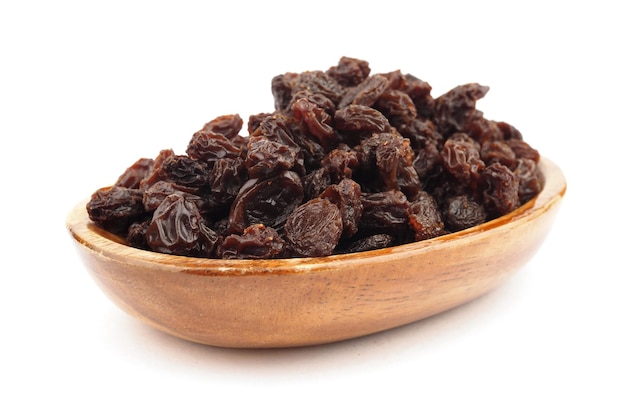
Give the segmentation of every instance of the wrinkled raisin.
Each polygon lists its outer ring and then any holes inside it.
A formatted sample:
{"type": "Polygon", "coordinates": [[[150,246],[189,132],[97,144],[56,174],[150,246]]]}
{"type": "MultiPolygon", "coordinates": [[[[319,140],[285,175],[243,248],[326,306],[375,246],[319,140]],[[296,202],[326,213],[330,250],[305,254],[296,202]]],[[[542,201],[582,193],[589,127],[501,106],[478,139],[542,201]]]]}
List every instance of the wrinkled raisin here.
{"type": "Polygon", "coordinates": [[[86,207],[89,216],[91,220],[116,233],[123,232],[132,223],[143,216],[145,212],[142,199],[144,194],[139,190],[117,186],[113,186],[97,190],[92,196],[86,207]]]}
{"type": "Polygon", "coordinates": [[[343,228],[341,213],[338,207],[327,199],[316,198],[297,207],[289,216],[285,223],[285,237],[293,254],[300,257],[309,257],[326,256],[332,254],[341,236],[343,228]]]}
{"type": "Polygon", "coordinates": [[[486,210],[495,216],[499,216],[511,212],[519,206],[519,180],[511,170],[504,165],[497,163],[493,163],[484,169],[481,176],[480,181],[483,202],[486,210]]]}
{"type": "Polygon", "coordinates": [[[219,257],[226,259],[270,259],[281,255],[284,249],[285,243],[276,230],[270,227],[267,227],[262,224],[255,224],[246,228],[241,235],[232,234],[226,237],[217,249],[219,257]]]}
{"type": "Polygon", "coordinates": [[[164,200],[154,213],[153,218],[146,232],[146,240],[149,247],[154,251],[169,254],[198,257],[209,257],[213,251],[218,239],[217,233],[210,229],[193,201],[187,200],[183,195],[172,194],[164,200]]]}
{"type": "Polygon", "coordinates": [[[444,221],[447,229],[453,232],[462,230],[484,223],[487,217],[487,214],[483,206],[467,195],[457,195],[449,198],[443,213],[444,221]]]}
{"type": "Polygon", "coordinates": [[[344,179],[337,183],[329,186],[318,196],[329,200],[339,208],[343,225],[342,237],[352,237],[358,230],[358,224],[362,215],[363,207],[361,200],[361,190],[359,184],[352,180],[348,179],[344,179]]]}
{"type": "Polygon", "coordinates": [[[302,202],[304,193],[300,177],[292,171],[286,171],[268,179],[252,179],[243,184],[230,209],[228,233],[241,233],[247,227],[253,224],[262,224],[277,229],[281,228],[289,215],[302,202]]]}
{"type": "Polygon", "coordinates": [[[415,241],[420,241],[440,236],[445,234],[445,228],[442,216],[439,210],[435,199],[426,192],[420,191],[409,206],[408,219],[409,225],[414,232],[415,241]]]}

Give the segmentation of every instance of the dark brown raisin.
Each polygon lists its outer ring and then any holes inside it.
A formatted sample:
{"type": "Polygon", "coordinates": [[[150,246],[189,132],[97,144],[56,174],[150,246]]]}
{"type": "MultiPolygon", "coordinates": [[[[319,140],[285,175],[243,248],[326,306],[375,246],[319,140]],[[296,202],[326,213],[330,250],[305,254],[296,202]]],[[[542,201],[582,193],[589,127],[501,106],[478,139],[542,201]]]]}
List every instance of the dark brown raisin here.
{"type": "Polygon", "coordinates": [[[519,180],[511,170],[504,165],[497,163],[493,163],[485,168],[481,175],[480,182],[480,186],[483,203],[487,211],[494,216],[499,216],[510,212],[520,206],[519,195],[519,180]]]}
{"type": "Polygon", "coordinates": [[[326,112],[323,108],[306,98],[301,98],[294,103],[293,108],[293,113],[295,118],[299,123],[303,131],[317,138],[322,145],[324,149],[332,149],[336,144],[337,140],[337,136],[332,124],[332,120],[331,115],[326,112]]]}
{"type": "Polygon", "coordinates": [[[345,253],[354,253],[367,251],[385,248],[391,246],[393,243],[393,236],[386,234],[377,234],[364,237],[350,243],[342,252],[345,253]]]}
{"type": "Polygon", "coordinates": [[[503,141],[489,141],[482,144],[480,152],[481,158],[486,164],[490,164],[494,162],[500,162],[513,170],[517,163],[515,153],[507,143],[503,141]]]}
{"type": "Polygon", "coordinates": [[[297,207],[289,216],[284,225],[285,238],[289,245],[289,249],[296,257],[315,257],[331,255],[339,241],[343,228],[341,213],[338,207],[327,199],[315,198],[297,207]]]}
{"type": "MultiPolygon", "coordinates": [[[[274,77],[271,82],[271,89],[274,100],[274,105],[276,110],[283,111],[287,109],[291,100],[293,86],[298,78],[298,74],[294,73],[284,73],[286,74],[281,74],[274,77]]],[[[251,134],[254,129],[250,130],[250,122],[249,124],[249,131],[251,134]]]]}
{"type": "Polygon", "coordinates": [[[340,85],[347,87],[354,86],[364,81],[369,75],[371,70],[368,62],[363,60],[347,57],[340,57],[339,63],[335,66],[332,67],[327,70],[328,75],[335,79],[340,85]]]}
{"type": "Polygon", "coordinates": [[[325,172],[330,178],[333,183],[337,183],[345,178],[351,178],[353,170],[357,169],[359,165],[358,157],[355,151],[346,146],[341,146],[336,149],[334,149],[327,154],[321,162],[321,166],[325,169],[325,172]]]}
{"type": "Polygon", "coordinates": [[[248,141],[245,163],[248,174],[251,178],[266,178],[284,171],[292,169],[295,165],[297,161],[299,148],[292,147],[276,141],[271,140],[263,136],[251,136],[248,141]]]}
{"type": "Polygon", "coordinates": [[[151,173],[154,165],[154,160],[150,158],[141,158],[134,163],[134,164],[127,168],[125,172],[118,178],[115,184],[117,186],[136,189],[140,188],[141,181],[151,173]]]}
{"type": "Polygon", "coordinates": [[[443,215],[444,221],[447,229],[453,232],[459,231],[484,223],[487,217],[487,214],[483,206],[467,195],[452,196],[447,200],[443,215]]]}
{"type": "Polygon", "coordinates": [[[241,152],[240,147],[231,142],[227,137],[222,134],[211,131],[206,131],[202,130],[195,133],[189,143],[186,152],[190,157],[206,163],[210,169],[217,160],[228,158],[235,158],[239,156],[241,152]]]}
{"type": "Polygon", "coordinates": [[[361,197],[363,208],[361,219],[359,223],[359,230],[369,235],[374,234],[389,234],[393,236],[399,236],[404,239],[408,226],[408,215],[409,203],[405,195],[401,191],[393,190],[373,193],[363,193],[361,197]]]}
{"type": "Polygon", "coordinates": [[[255,224],[246,228],[241,235],[232,234],[226,237],[218,248],[217,253],[218,257],[226,259],[270,259],[281,255],[284,249],[285,243],[276,230],[270,227],[267,227],[262,224],[255,224]]]}
{"type": "Polygon", "coordinates": [[[445,234],[445,228],[442,216],[439,210],[435,199],[426,192],[422,191],[416,195],[414,200],[410,202],[408,216],[409,225],[414,232],[415,241],[420,241],[440,236],[445,234]]]}
{"type": "Polygon", "coordinates": [[[146,234],[147,230],[152,220],[150,216],[147,220],[139,221],[135,222],[130,225],[126,238],[126,242],[131,246],[141,249],[150,249],[147,243],[146,234]]]}
{"type": "Polygon", "coordinates": [[[532,147],[526,142],[520,139],[511,139],[506,141],[507,145],[512,149],[518,159],[528,159],[532,160],[536,163],[538,163],[540,159],[540,155],[538,151],[532,147]]]}
{"type": "Polygon", "coordinates": [[[184,155],[172,155],[164,161],[160,169],[165,180],[170,181],[182,186],[189,187],[205,187],[208,183],[210,169],[207,164],[184,155]]]}
{"type": "Polygon", "coordinates": [[[481,160],[479,150],[479,145],[468,136],[464,134],[457,134],[448,139],[444,144],[441,155],[443,165],[448,172],[458,181],[463,184],[471,187],[475,186],[481,174],[485,167],[485,163],[481,160]]]}
{"type": "Polygon", "coordinates": [[[384,76],[380,74],[376,74],[369,77],[361,83],[348,89],[338,105],[341,108],[350,105],[358,105],[372,107],[387,88],[389,84],[389,80],[384,76]]]}
{"type": "Polygon", "coordinates": [[[361,189],[359,184],[352,180],[348,179],[343,179],[337,184],[328,186],[319,196],[321,198],[326,198],[339,208],[343,225],[342,237],[352,237],[358,230],[358,224],[362,214],[363,208],[361,200],[361,189]]]}
{"type": "Polygon", "coordinates": [[[206,211],[207,207],[207,203],[198,195],[200,192],[199,188],[186,187],[167,181],[159,181],[145,190],[143,196],[143,204],[146,211],[151,212],[155,211],[163,201],[167,197],[172,194],[177,194],[185,196],[189,201],[193,200],[201,211],[206,211]]]}
{"type": "Polygon", "coordinates": [[[401,126],[410,125],[417,116],[417,111],[415,106],[409,95],[407,93],[397,90],[388,90],[383,92],[376,102],[375,107],[377,109],[387,117],[391,125],[395,127],[401,126]]]}
{"type": "Polygon", "coordinates": [[[466,131],[472,120],[478,117],[482,117],[482,113],[475,108],[477,100],[485,96],[490,88],[474,83],[470,83],[456,87],[440,96],[435,101],[435,113],[434,118],[441,133],[446,137],[455,132],[461,132],[466,131]]]}
{"type": "Polygon", "coordinates": [[[519,181],[519,189],[518,193],[520,201],[520,204],[527,202],[539,193],[543,187],[543,178],[536,162],[532,159],[520,158],[513,172],[519,181]]]}
{"type": "Polygon", "coordinates": [[[280,230],[287,218],[295,208],[302,202],[304,193],[300,178],[294,171],[286,171],[267,179],[250,179],[241,188],[231,207],[229,219],[228,233],[240,234],[248,226],[259,223],[280,230]]]}
{"type": "Polygon", "coordinates": [[[375,151],[378,174],[382,181],[386,190],[400,190],[411,199],[421,188],[420,182],[416,171],[413,165],[415,156],[409,140],[395,134],[381,134],[380,137],[384,137],[384,140],[378,144],[375,151]]]}
{"type": "Polygon", "coordinates": [[[94,222],[109,231],[116,233],[125,234],[128,227],[137,220],[142,218],[146,213],[143,206],[142,197],[143,193],[140,190],[117,186],[98,189],[91,197],[86,206],[89,218],[94,222]]]}
{"type": "Polygon", "coordinates": [[[339,131],[351,133],[364,133],[385,132],[389,131],[391,127],[388,120],[382,113],[375,109],[370,107],[358,105],[350,105],[336,111],[334,120],[335,124],[335,128],[339,131]]]}
{"type": "Polygon", "coordinates": [[[232,114],[230,115],[226,115],[220,116],[208,122],[203,126],[202,131],[209,132],[217,133],[222,135],[229,139],[235,138],[239,133],[243,126],[243,120],[239,114],[232,114]]]}
{"type": "Polygon", "coordinates": [[[218,240],[218,234],[208,227],[207,223],[200,213],[195,203],[178,194],[173,194],[166,197],[154,213],[153,218],[146,232],[146,240],[149,247],[154,251],[169,254],[197,257],[210,257],[218,240]]]}

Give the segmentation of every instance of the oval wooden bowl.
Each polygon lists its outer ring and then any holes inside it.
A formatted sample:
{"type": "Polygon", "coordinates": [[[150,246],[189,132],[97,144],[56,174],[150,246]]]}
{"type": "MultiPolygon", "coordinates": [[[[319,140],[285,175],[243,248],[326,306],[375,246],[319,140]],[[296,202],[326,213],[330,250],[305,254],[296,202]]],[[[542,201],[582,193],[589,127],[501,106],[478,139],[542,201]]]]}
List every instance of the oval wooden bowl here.
{"type": "Polygon", "coordinates": [[[84,203],[77,205],[68,215],[67,226],[77,245],[80,256],[100,287],[120,308],[158,329],[184,339],[210,345],[226,347],[286,347],[321,344],[353,338],[404,325],[458,306],[485,294],[526,263],[539,248],[550,229],[566,189],[564,174],[553,162],[543,158],[540,165],[546,181],[543,191],[534,199],[510,214],[476,227],[434,239],[375,251],[318,258],[271,260],[220,260],[191,258],[155,253],[126,246],[113,236],[94,225],[88,218],[84,203]]]}

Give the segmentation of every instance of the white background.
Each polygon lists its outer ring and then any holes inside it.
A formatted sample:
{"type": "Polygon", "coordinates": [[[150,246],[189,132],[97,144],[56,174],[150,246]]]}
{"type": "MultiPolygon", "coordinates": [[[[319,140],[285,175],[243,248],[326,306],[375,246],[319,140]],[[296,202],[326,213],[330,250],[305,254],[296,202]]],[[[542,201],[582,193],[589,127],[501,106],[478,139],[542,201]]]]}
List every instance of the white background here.
{"type": "Polygon", "coordinates": [[[202,2],[60,1],[5,1],[0,4],[1,271],[0,286],[0,416],[185,415],[340,415],[625,416],[626,379],[624,236],[625,80],[623,14],[610,1],[528,2],[347,2],[202,2]],[[183,152],[192,133],[215,116],[237,112],[244,116],[274,109],[269,80],[279,73],[329,68],[343,55],[369,60],[373,73],[402,69],[431,83],[434,96],[465,82],[478,82],[492,88],[478,106],[491,119],[508,121],[522,131],[527,141],[563,168],[569,189],[551,235],[531,262],[494,292],[461,308],[405,327],[353,341],[312,348],[255,351],[213,348],[185,342],[155,331],[122,313],[100,292],[79,261],[64,223],[69,210],[99,187],[109,184],[138,157],[152,157],[164,147],[183,152]]]}

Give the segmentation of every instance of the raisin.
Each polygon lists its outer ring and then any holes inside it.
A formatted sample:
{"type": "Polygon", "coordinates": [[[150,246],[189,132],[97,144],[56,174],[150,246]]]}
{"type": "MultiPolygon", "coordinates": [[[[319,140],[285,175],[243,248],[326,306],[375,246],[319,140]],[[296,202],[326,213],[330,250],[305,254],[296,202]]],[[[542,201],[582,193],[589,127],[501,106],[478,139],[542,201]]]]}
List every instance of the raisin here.
{"type": "MultiPolygon", "coordinates": [[[[274,100],[275,109],[283,111],[287,109],[292,97],[292,88],[298,78],[298,74],[294,73],[286,73],[273,77],[271,84],[271,89],[274,100]]],[[[252,132],[249,127],[250,134],[252,132]]]]}
{"type": "Polygon", "coordinates": [[[338,104],[344,93],[344,89],[334,78],[322,71],[307,71],[300,74],[297,86],[294,90],[308,90],[314,93],[320,94],[330,99],[333,103],[338,104]]]}
{"type": "Polygon", "coordinates": [[[218,240],[218,234],[208,227],[207,223],[200,213],[196,204],[192,201],[187,200],[183,195],[173,194],[166,197],[154,213],[152,220],[146,232],[146,240],[149,247],[154,251],[169,254],[200,257],[209,257],[212,253],[218,240]]]}
{"type": "Polygon", "coordinates": [[[473,141],[470,137],[464,134],[457,134],[449,138],[444,144],[441,155],[443,165],[447,171],[460,183],[474,187],[485,167],[485,163],[481,160],[479,150],[479,145],[473,141]]]}
{"type": "Polygon", "coordinates": [[[255,224],[246,228],[241,235],[232,234],[226,237],[218,248],[217,253],[218,257],[225,259],[270,259],[281,255],[284,249],[285,243],[276,230],[261,224],[255,224]]]}
{"type": "Polygon", "coordinates": [[[471,83],[456,87],[444,94],[438,97],[435,101],[435,113],[434,118],[438,127],[445,138],[455,132],[461,132],[466,131],[472,120],[478,117],[482,117],[482,113],[475,108],[476,101],[485,96],[489,88],[475,83],[471,83]]]}
{"type": "Polygon", "coordinates": [[[343,179],[352,177],[353,170],[357,169],[359,165],[359,161],[355,151],[346,146],[342,146],[329,152],[321,162],[321,166],[325,169],[325,172],[330,178],[333,183],[337,183],[343,179]]]}
{"type": "Polygon", "coordinates": [[[538,151],[532,147],[526,142],[520,139],[511,139],[506,141],[506,143],[513,151],[518,159],[528,159],[532,160],[536,163],[538,163],[540,159],[540,155],[538,151]]]}
{"type": "Polygon", "coordinates": [[[380,74],[377,74],[369,77],[361,83],[349,89],[340,101],[339,106],[341,108],[350,105],[359,105],[368,107],[372,107],[387,88],[389,84],[389,80],[384,76],[380,74]]]}
{"type": "Polygon", "coordinates": [[[179,185],[189,187],[203,187],[208,184],[209,174],[209,168],[206,164],[202,162],[183,155],[171,155],[163,163],[160,169],[164,178],[179,185]]]}
{"type": "Polygon", "coordinates": [[[233,114],[227,115],[220,116],[208,122],[203,126],[202,131],[220,134],[229,139],[236,138],[243,126],[243,120],[239,114],[233,114]]]}
{"type": "Polygon", "coordinates": [[[298,148],[291,147],[282,143],[271,140],[263,136],[251,136],[248,141],[245,163],[248,174],[251,178],[266,178],[281,172],[292,169],[297,162],[298,154],[298,148]]]}
{"type": "Polygon", "coordinates": [[[151,212],[155,211],[165,198],[172,194],[178,194],[184,196],[189,200],[193,200],[202,212],[206,207],[206,203],[198,194],[201,192],[196,188],[186,187],[167,181],[159,181],[145,190],[143,194],[143,204],[146,211],[151,212]]]}
{"type": "Polygon", "coordinates": [[[420,182],[416,171],[413,165],[415,156],[409,140],[394,134],[380,134],[384,139],[376,148],[376,165],[378,169],[378,174],[382,180],[386,190],[400,190],[410,198],[418,192],[421,188],[420,182]]]}
{"type": "Polygon", "coordinates": [[[359,230],[367,234],[389,234],[393,236],[399,236],[403,239],[408,227],[408,215],[409,203],[406,197],[402,192],[394,190],[371,193],[363,193],[361,199],[363,210],[359,224],[359,230]]]}
{"type": "Polygon", "coordinates": [[[494,216],[499,216],[510,212],[520,206],[519,195],[519,180],[511,170],[504,165],[497,163],[493,163],[485,168],[481,174],[480,183],[483,203],[487,211],[494,216]]]}
{"type": "Polygon", "coordinates": [[[514,168],[517,162],[515,153],[507,143],[503,141],[489,141],[482,144],[480,152],[481,158],[486,164],[490,164],[494,162],[499,162],[510,168],[514,168]]]}
{"type": "Polygon", "coordinates": [[[358,224],[362,215],[363,207],[361,200],[361,189],[359,184],[352,180],[348,179],[342,179],[339,183],[328,186],[318,197],[327,199],[337,206],[340,211],[343,227],[342,237],[352,237],[358,230],[358,224]]]}
{"type": "Polygon", "coordinates": [[[409,225],[414,232],[415,241],[420,241],[440,236],[446,233],[443,219],[436,202],[434,198],[424,191],[420,191],[415,198],[410,204],[408,217],[409,225]]]}
{"type": "Polygon", "coordinates": [[[293,106],[293,111],[295,119],[300,123],[302,130],[317,138],[325,149],[331,149],[335,146],[337,139],[335,131],[332,125],[332,118],[324,109],[313,102],[305,98],[301,98],[296,101],[293,106]]]}
{"type": "Polygon", "coordinates": [[[231,207],[229,217],[228,233],[241,233],[248,226],[259,223],[280,230],[289,215],[302,201],[304,193],[300,178],[294,171],[286,171],[267,179],[252,179],[243,184],[231,207]]]}
{"type": "Polygon", "coordinates": [[[125,234],[130,224],[143,217],[146,213],[143,206],[142,197],[143,193],[140,190],[117,186],[102,188],[96,191],[91,197],[86,206],[89,218],[94,222],[113,233],[118,233],[125,234]]]}
{"type": "Polygon", "coordinates": [[[190,157],[206,163],[210,169],[217,160],[228,158],[235,158],[239,156],[241,151],[239,147],[231,142],[227,137],[222,134],[211,131],[206,131],[202,130],[195,133],[189,143],[186,152],[190,157]]]}
{"type": "Polygon", "coordinates": [[[483,206],[467,195],[457,195],[459,196],[450,197],[443,212],[444,221],[447,229],[453,232],[462,230],[484,223],[487,217],[487,214],[483,206]]]}
{"type": "Polygon", "coordinates": [[[391,125],[395,127],[407,125],[411,124],[413,120],[417,117],[417,111],[415,106],[409,95],[407,93],[397,90],[389,90],[382,93],[375,104],[375,108],[377,109],[387,117],[391,125]]]}
{"type": "Polygon", "coordinates": [[[519,188],[518,193],[520,204],[522,204],[528,201],[540,192],[543,187],[543,179],[540,171],[535,161],[531,159],[522,158],[518,160],[517,165],[513,171],[519,182],[519,188]]]}
{"type": "Polygon", "coordinates": [[[147,242],[146,236],[147,230],[152,220],[151,217],[146,220],[133,222],[129,227],[126,239],[127,244],[136,248],[143,249],[149,249],[147,242]]]}
{"type": "Polygon", "coordinates": [[[325,168],[320,168],[315,170],[314,170],[302,178],[304,194],[305,199],[309,200],[319,196],[326,188],[332,184],[330,175],[325,168]]]}
{"type": "Polygon", "coordinates": [[[284,226],[285,238],[289,245],[289,249],[295,256],[304,257],[315,257],[331,255],[338,243],[343,230],[342,218],[339,208],[328,200],[323,198],[316,198],[297,207],[288,217],[284,226]]]}
{"type": "Polygon", "coordinates": [[[354,253],[367,251],[385,248],[391,246],[393,242],[393,236],[386,234],[377,234],[364,237],[350,243],[342,252],[345,253],[354,253]]]}
{"type": "Polygon", "coordinates": [[[363,133],[386,132],[390,130],[390,124],[386,117],[379,111],[373,108],[365,106],[353,104],[345,107],[336,111],[334,118],[335,128],[339,131],[351,133],[363,133]]]}
{"type": "Polygon", "coordinates": [[[154,166],[154,160],[150,158],[141,158],[134,163],[134,164],[127,168],[125,172],[118,178],[115,184],[117,186],[136,189],[140,188],[141,181],[150,174],[154,166]]]}
{"type": "Polygon", "coordinates": [[[339,63],[335,66],[331,67],[327,70],[327,74],[337,81],[340,85],[347,87],[354,86],[361,83],[369,76],[371,70],[368,62],[363,60],[347,57],[340,57],[339,63]]]}
{"type": "Polygon", "coordinates": [[[214,210],[218,208],[227,208],[234,200],[243,184],[247,179],[247,175],[245,171],[244,161],[239,157],[234,159],[223,159],[216,161],[209,174],[209,180],[210,192],[208,198],[210,204],[214,210]]]}
{"type": "Polygon", "coordinates": [[[151,171],[140,181],[140,189],[144,190],[160,180],[164,179],[165,175],[162,171],[161,168],[165,160],[171,156],[176,155],[172,149],[165,149],[160,151],[156,158],[154,160],[151,171]]]}

